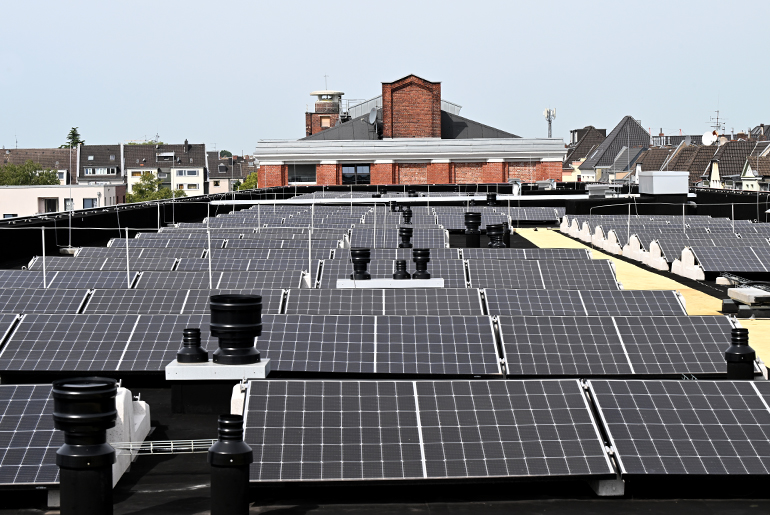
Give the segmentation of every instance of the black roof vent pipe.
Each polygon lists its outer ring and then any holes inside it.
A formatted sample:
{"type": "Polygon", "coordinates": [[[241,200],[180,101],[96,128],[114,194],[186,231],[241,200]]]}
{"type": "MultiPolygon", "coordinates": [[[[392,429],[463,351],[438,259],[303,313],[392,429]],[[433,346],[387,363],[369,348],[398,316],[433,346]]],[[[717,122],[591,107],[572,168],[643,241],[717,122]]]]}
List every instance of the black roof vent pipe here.
{"type": "Polygon", "coordinates": [[[427,272],[427,265],[430,260],[430,249],[413,249],[413,260],[415,263],[416,272],[412,276],[413,279],[430,279],[430,273],[427,272]]]}
{"type": "Polygon", "coordinates": [[[407,280],[411,278],[410,274],[407,271],[407,264],[406,260],[402,259],[398,259],[395,263],[396,270],[393,274],[393,280],[407,280]]]}
{"type": "Polygon", "coordinates": [[[486,227],[486,232],[489,238],[488,247],[497,248],[507,248],[503,240],[504,236],[504,228],[502,224],[488,224],[486,227]]]}
{"type": "Polygon", "coordinates": [[[52,395],[54,402],[53,418],[55,428],[63,431],[65,442],[56,453],[56,462],[60,469],[60,514],[65,515],[88,514],[108,515],[113,513],[112,466],[116,459],[114,450],[106,441],[106,430],[115,426],[117,415],[115,399],[117,392],[117,381],[110,378],[88,377],[58,380],[53,382],[52,395]]]}
{"type": "Polygon", "coordinates": [[[213,362],[228,365],[235,365],[250,364],[260,362],[260,354],[255,347],[255,338],[261,335],[262,329],[261,313],[262,309],[262,295],[223,294],[210,296],[210,304],[211,318],[210,323],[211,335],[219,338],[219,348],[213,353],[213,362]]]}
{"type": "Polygon", "coordinates": [[[466,212],[464,215],[466,228],[465,232],[466,238],[466,248],[480,248],[480,232],[479,228],[482,222],[482,214],[479,212],[466,212]]]}
{"type": "Polygon", "coordinates": [[[489,206],[496,206],[497,204],[497,193],[493,192],[489,192],[486,194],[487,204],[489,206]]]}
{"type": "Polygon", "coordinates": [[[250,465],[253,461],[253,452],[249,445],[244,442],[243,415],[223,414],[218,418],[218,441],[211,446],[208,452],[208,462],[211,466],[211,515],[245,515],[249,513],[249,471],[250,465]]]}
{"type": "Polygon", "coordinates": [[[208,353],[201,345],[201,333],[199,328],[185,328],[183,331],[183,345],[179,350],[177,354],[177,363],[195,363],[208,362],[208,353]]]}
{"type": "Polygon", "coordinates": [[[407,225],[411,225],[411,219],[413,214],[410,206],[406,205],[403,209],[403,218],[404,222],[403,223],[407,225]]]}
{"type": "Polygon", "coordinates": [[[412,248],[413,246],[410,240],[413,235],[413,228],[409,227],[400,227],[398,230],[398,236],[402,239],[398,246],[400,248],[412,248]]]}
{"type": "Polygon", "coordinates": [[[751,380],[754,376],[754,362],[756,358],[756,354],[753,348],[748,345],[748,329],[742,328],[733,328],[731,331],[731,344],[725,352],[725,357],[727,364],[727,375],[728,379],[736,379],[751,380]]]}
{"type": "Polygon", "coordinates": [[[350,275],[352,280],[371,280],[371,275],[367,272],[367,267],[371,260],[371,253],[369,248],[350,248],[351,261],[353,262],[354,273],[350,275]]]}

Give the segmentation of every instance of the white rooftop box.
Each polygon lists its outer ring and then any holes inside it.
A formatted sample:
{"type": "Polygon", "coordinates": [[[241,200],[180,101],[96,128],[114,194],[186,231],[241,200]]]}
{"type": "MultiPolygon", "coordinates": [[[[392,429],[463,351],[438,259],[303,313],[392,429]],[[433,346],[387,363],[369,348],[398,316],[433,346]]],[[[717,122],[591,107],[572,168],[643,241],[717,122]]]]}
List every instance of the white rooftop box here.
{"type": "Polygon", "coordinates": [[[664,195],[687,195],[689,191],[689,173],[685,171],[641,171],[638,173],[639,179],[639,194],[664,195]]]}

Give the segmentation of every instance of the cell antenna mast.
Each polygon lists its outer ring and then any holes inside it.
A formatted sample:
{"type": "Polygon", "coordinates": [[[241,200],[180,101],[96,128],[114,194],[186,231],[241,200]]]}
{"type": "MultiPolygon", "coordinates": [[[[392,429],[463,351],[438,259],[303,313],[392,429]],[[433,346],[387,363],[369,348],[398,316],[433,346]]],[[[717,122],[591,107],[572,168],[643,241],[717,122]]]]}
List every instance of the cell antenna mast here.
{"type": "Polygon", "coordinates": [[[546,108],[543,113],[545,118],[548,123],[548,138],[552,138],[552,122],[556,117],[556,109],[546,108]]]}

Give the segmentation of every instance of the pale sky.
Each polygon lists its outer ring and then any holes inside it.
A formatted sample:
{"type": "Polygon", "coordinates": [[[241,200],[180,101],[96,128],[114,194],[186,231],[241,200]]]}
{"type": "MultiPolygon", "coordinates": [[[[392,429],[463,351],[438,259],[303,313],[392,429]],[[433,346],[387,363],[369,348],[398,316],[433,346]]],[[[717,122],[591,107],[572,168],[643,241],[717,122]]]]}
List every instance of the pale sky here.
{"type": "Polygon", "coordinates": [[[208,147],[250,153],[259,140],[304,137],[304,111],[314,101],[309,92],[324,88],[324,75],[328,75],[328,88],[345,91],[345,98],[366,99],[381,94],[381,84],[412,73],[442,84],[442,98],[463,105],[461,115],[524,137],[546,137],[548,125],[541,114],[546,107],[557,108],[553,135],[567,141],[570,130],[588,125],[611,130],[625,114],[633,115],[656,134],[662,127],[666,134],[703,134],[717,108],[726,120],[727,132],[770,122],[770,75],[766,47],[770,1],[627,2],[613,1],[470,1],[306,2],[276,1],[72,2],[28,0],[3,3],[0,36],[0,146],[25,148],[59,146],[72,126],[77,126],[88,144],[107,144],[159,136],[165,143],[206,143],[208,147]]]}

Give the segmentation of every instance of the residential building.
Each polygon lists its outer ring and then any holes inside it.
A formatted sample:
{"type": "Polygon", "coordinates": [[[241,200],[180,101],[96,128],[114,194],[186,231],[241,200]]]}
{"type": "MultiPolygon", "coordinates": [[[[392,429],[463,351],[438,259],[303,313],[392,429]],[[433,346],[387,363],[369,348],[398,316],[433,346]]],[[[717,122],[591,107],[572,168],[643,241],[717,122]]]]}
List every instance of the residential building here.
{"type": "Polygon", "coordinates": [[[64,185],[77,182],[77,163],[79,147],[65,149],[53,148],[29,149],[2,149],[0,157],[0,164],[8,164],[21,165],[30,160],[40,165],[43,169],[56,171],[60,184],[64,185]]]}
{"type": "Polygon", "coordinates": [[[345,92],[329,90],[315,91],[310,93],[311,96],[316,96],[315,108],[313,112],[306,112],[306,136],[311,136],[336,125],[340,119],[341,103],[341,98],[345,92]]]}
{"type": "Polygon", "coordinates": [[[728,141],[717,148],[707,167],[702,176],[704,186],[717,189],[742,189],[741,177],[747,158],[755,148],[758,143],[750,141],[728,141]]]}
{"type": "Polygon", "coordinates": [[[125,202],[126,187],[120,184],[80,185],[0,186],[0,206],[3,218],[7,218],[31,216],[40,214],[112,206],[125,202]]]}
{"type": "Polygon", "coordinates": [[[606,138],[606,129],[597,129],[592,126],[587,126],[582,129],[571,130],[571,143],[564,161],[562,169],[562,182],[581,182],[579,181],[591,182],[595,180],[595,174],[594,170],[581,172],[579,167],[585,160],[606,138]]]}
{"type": "Polygon", "coordinates": [[[161,187],[184,191],[188,195],[200,195],[205,193],[206,179],[206,159],[205,144],[190,144],[187,140],[182,144],[150,144],[124,145],[128,192],[132,192],[133,185],[139,182],[143,173],[148,171],[162,180],[161,187]]]}
{"type": "Polygon", "coordinates": [[[94,185],[105,184],[125,184],[125,178],[122,165],[123,161],[122,151],[123,147],[122,143],[112,145],[81,145],[78,164],[78,184],[85,184],[94,185]]]}
{"type": "Polygon", "coordinates": [[[214,151],[212,152],[206,152],[207,160],[208,193],[225,193],[233,190],[235,183],[242,183],[249,174],[257,171],[255,159],[251,156],[240,156],[220,157],[218,152],[214,151]]]}
{"type": "Polygon", "coordinates": [[[588,156],[577,168],[582,173],[594,171],[596,176],[595,180],[602,181],[602,173],[609,170],[624,147],[629,148],[649,147],[650,139],[648,131],[636,120],[630,116],[625,116],[620,122],[610,133],[588,156]]]}
{"type": "Polygon", "coordinates": [[[561,168],[566,151],[563,141],[558,139],[523,139],[511,133],[459,116],[460,106],[441,99],[441,83],[428,81],[412,74],[393,82],[381,83],[382,94],[366,102],[350,107],[333,126],[314,132],[300,140],[259,141],[254,156],[259,162],[259,185],[265,187],[301,183],[331,185],[352,184],[426,184],[467,183],[497,183],[516,178],[529,182],[547,179],[561,180],[561,168]]]}

